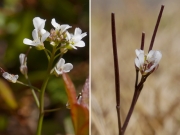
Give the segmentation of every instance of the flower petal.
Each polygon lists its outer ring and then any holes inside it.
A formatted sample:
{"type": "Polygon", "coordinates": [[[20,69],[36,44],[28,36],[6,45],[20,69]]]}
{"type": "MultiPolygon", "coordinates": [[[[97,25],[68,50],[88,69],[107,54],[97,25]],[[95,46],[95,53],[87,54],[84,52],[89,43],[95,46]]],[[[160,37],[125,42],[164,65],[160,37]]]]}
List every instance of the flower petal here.
{"type": "Polygon", "coordinates": [[[44,42],[50,34],[51,33],[47,32],[43,34],[41,38],[41,42],[44,42]]]}
{"type": "Polygon", "coordinates": [[[38,32],[35,28],[32,32],[32,36],[34,40],[38,39],[39,37],[38,36],[38,32]]]}
{"type": "Polygon", "coordinates": [[[40,31],[40,35],[42,35],[47,32],[46,31],[45,29],[41,29],[40,31]]]}
{"type": "Polygon", "coordinates": [[[23,43],[27,45],[31,45],[36,46],[32,40],[25,38],[23,41],[23,43]]]}
{"type": "Polygon", "coordinates": [[[79,35],[74,35],[76,36],[73,36],[71,40],[76,43],[77,42],[78,42],[83,38],[79,35]]]}
{"type": "Polygon", "coordinates": [[[19,55],[20,64],[23,65],[25,61],[25,57],[26,55],[22,53],[19,55]]]}
{"type": "Polygon", "coordinates": [[[55,69],[54,72],[55,70],[55,75],[58,76],[62,74],[63,72],[62,71],[57,69],[56,67],[55,69]]]}
{"type": "Polygon", "coordinates": [[[15,83],[16,83],[17,80],[19,76],[18,75],[14,75],[12,78],[12,82],[15,83]]]}
{"type": "Polygon", "coordinates": [[[84,47],[85,45],[84,41],[80,41],[76,43],[73,45],[79,47],[84,47]]]}
{"type": "Polygon", "coordinates": [[[66,32],[67,37],[65,38],[68,40],[72,39],[71,38],[71,34],[68,32],[66,32]]]}
{"type": "Polygon", "coordinates": [[[154,61],[154,56],[156,51],[150,50],[150,51],[147,56],[147,59],[149,62],[154,61]]]}
{"type": "Polygon", "coordinates": [[[9,79],[9,73],[5,72],[1,75],[6,79],[9,79]]]}
{"type": "Polygon", "coordinates": [[[59,71],[63,66],[65,63],[65,61],[62,57],[58,62],[56,66],[59,71]]]}
{"type": "Polygon", "coordinates": [[[75,28],[74,36],[75,35],[81,35],[82,31],[80,28],[75,28]]]}
{"type": "Polygon", "coordinates": [[[136,67],[140,68],[140,63],[138,59],[139,58],[135,58],[135,63],[136,67]]]}
{"type": "Polygon", "coordinates": [[[70,63],[65,63],[67,64],[64,64],[63,68],[63,72],[65,72],[65,73],[70,71],[73,67],[74,66],[70,63]]]}
{"type": "Polygon", "coordinates": [[[83,38],[88,35],[87,34],[86,32],[84,33],[82,33],[81,36],[83,38]]]}
{"type": "Polygon", "coordinates": [[[135,52],[137,57],[140,53],[142,53],[144,54],[144,51],[139,49],[136,49],[135,52]]]}
{"type": "Polygon", "coordinates": [[[59,29],[60,27],[60,25],[56,22],[54,18],[53,18],[51,22],[51,23],[55,29],[59,29]]]}
{"type": "Polygon", "coordinates": [[[144,64],[144,53],[140,53],[138,56],[139,61],[141,68],[144,64]]]}
{"type": "Polygon", "coordinates": [[[155,62],[159,63],[162,57],[162,55],[160,51],[156,51],[155,56],[155,62]]]}
{"type": "Polygon", "coordinates": [[[66,24],[60,26],[61,32],[63,32],[68,29],[72,27],[73,26],[65,25],[66,24]]]}
{"type": "Polygon", "coordinates": [[[46,20],[42,19],[39,17],[35,17],[33,20],[33,24],[35,28],[35,29],[39,30],[44,28],[46,20]]]}

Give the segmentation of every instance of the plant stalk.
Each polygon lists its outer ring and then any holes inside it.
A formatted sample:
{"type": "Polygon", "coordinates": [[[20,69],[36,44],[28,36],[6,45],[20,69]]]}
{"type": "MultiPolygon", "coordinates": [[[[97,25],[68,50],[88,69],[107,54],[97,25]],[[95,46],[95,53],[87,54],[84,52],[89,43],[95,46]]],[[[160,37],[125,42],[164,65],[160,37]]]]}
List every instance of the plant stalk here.
{"type": "Polygon", "coordinates": [[[116,108],[117,112],[118,122],[119,135],[121,135],[121,126],[120,111],[120,84],[119,73],[118,58],[117,51],[116,36],[115,20],[115,16],[113,12],[111,15],[111,19],[112,33],[112,43],[113,47],[114,63],[115,78],[115,82],[116,98],[116,108]]]}
{"type": "Polygon", "coordinates": [[[39,115],[38,126],[37,128],[36,135],[41,135],[43,121],[44,115],[44,96],[47,85],[50,77],[50,73],[54,60],[55,53],[56,51],[56,47],[53,47],[52,53],[48,66],[46,79],[44,80],[40,93],[40,100],[39,115]]]}

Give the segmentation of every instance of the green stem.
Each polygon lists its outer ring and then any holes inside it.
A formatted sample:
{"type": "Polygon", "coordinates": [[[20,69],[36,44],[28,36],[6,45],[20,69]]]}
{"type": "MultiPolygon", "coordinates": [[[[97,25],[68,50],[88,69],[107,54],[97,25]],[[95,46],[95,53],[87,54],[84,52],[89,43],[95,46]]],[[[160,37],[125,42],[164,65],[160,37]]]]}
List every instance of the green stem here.
{"type": "Polygon", "coordinates": [[[36,135],[41,135],[42,127],[43,120],[44,114],[44,95],[47,84],[50,76],[48,75],[45,80],[42,86],[41,92],[40,95],[40,105],[39,112],[40,110],[39,114],[39,118],[37,130],[36,135]]]}
{"type": "MultiPolygon", "coordinates": [[[[39,109],[39,101],[37,96],[33,88],[31,88],[31,91],[36,103],[36,104],[39,109]]],[[[30,81],[27,75],[27,80],[30,86],[32,86],[30,81]]]]}
{"type": "Polygon", "coordinates": [[[41,135],[43,121],[44,115],[44,96],[45,90],[47,86],[48,80],[49,82],[51,68],[52,68],[53,63],[56,50],[56,49],[57,48],[53,47],[51,58],[50,58],[48,66],[46,79],[44,81],[41,89],[40,96],[40,102],[39,113],[39,117],[37,130],[36,135],[41,135]]]}
{"type": "Polygon", "coordinates": [[[41,91],[37,88],[31,85],[26,84],[20,81],[16,81],[17,83],[31,88],[32,89],[36,90],[36,91],[40,92],[41,91]]]}
{"type": "Polygon", "coordinates": [[[44,114],[45,113],[57,111],[63,109],[61,108],[54,108],[56,109],[44,110],[44,114]]]}
{"type": "Polygon", "coordinates": [[[50,57],[47,50],[45,48],[44,51],[48,59],[49,62],[50,58],[50,57]]]}

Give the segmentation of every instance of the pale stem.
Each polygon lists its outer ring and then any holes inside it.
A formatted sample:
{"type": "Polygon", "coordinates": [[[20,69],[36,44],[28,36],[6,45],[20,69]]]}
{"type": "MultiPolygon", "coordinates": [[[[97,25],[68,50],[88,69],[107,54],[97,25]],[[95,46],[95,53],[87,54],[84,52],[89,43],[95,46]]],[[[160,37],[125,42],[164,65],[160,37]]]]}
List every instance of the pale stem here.
{"type": "Polygon", "coordinates": [[[57,111],[63,109],[61,108],[56,108],[54,109],[44,110],[44,113],[52,112],[57,111]]]}
{"type": "Polygon", "coordinates": [[[16,81],[17,83],[31,88],[39,92],[40,92],[40,89],[37,88],[31,85],[27,84],[24,83],[20,81],[16,81]]]}
{"type": "MultiPolygon", "coordinates": [[[[36,103],[36,104],[39,109],[39,100],[33,88],[31,88],[31,91],[36,103]]],[[[27,75],[27,80],[30,86],[32,86],[30,81],[27,75]]]]}
{"type": "Polygon", "coordinates": [[[50,57],[48,53],[47,49],[44,49],[44,51],[48,59],[49,62],[50,58],[50,57]]]}

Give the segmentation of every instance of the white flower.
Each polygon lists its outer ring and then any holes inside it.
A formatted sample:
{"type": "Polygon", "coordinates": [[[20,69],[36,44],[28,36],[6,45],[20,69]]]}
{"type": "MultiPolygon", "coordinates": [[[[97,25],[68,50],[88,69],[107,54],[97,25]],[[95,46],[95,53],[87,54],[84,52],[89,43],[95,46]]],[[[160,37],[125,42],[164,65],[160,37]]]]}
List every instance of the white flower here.
{"type": "Polygon", "coordinates": [[[74,66],[70,63],[66,63],[65,65],[65,61],[62,57],[58,62],[54,69],[54,72],[56,76],[58,76],[62,74],[62,73],[66,73],[70,71],[73,67],[74,66]]]}
{"type": "Polygon", "coordinates": [[[35,46],[38,50],[40,50],[44,49],[44,43],[43,43],[47,38],[50,34],[49,32],[48,32],[44,29],[45,23],[46,20],[42,19],[39,17],[35,17],[33,20],[33,24],[35,28],[32,32],[32,34],[33,40],[32,40],[25,38],[23,41],[24,44],[29,45],[35,46]]]}
{"type": "Polygon", "coordinates": [[[16,82],[18,78],[18,75],[14,75],[7,73],[9,72],[4,72],[2,75],[5,79],[13,83],[17,83],[16,82]]]}
{"type": "Polygon", "coordinates": [[[80,28],[76,28],[74,34],[75,35],[69,34],[67,31],[67,39],[69,42],[70,47],[76,49],[78,49],[75,47],[84,47],[85,45],[84,41],[81,41],[81,39],[87,35],[86,33],[82,33],[82,30],[80,28]]]}
{"type": "Polygon", "coordinates": [[[33,40],[32,40],[25,38],[23,41],[24,44],[29,45],[35,46],[38,50],[40,50],[44,49],[44,43],[43,43],[47,38],[50,34],[50,33],[46,31],[45,33],[40,36],[39,37],[38,32],[35,28],[32,33],[33,40]]]}
{"type": "Polygon", "coordinates": [[[143,75],[145,75],[150,72],[152,72],[157,69],[160,61],[162,57],[162,55],[160,51],[155,51],[151,50],[147,55],[145,55],[143,50],[139,50],[137,49],[135,50],[137,57],[136,59],[135,57],[135,64],[136,66],[140,71],[143,75]]]}
{"type": "Polygon", "coordinates": [[[61,25],[56,22],[54,18],[53,18],[51,22],[51,23],[57,31],[60,31],[62,33],[66,31],[68,29],[72,27],[66,24],[62,25],[61,25]]]}
{"type": "Polygon", "coordinates": [[[27,74],[27,58],[25,54],[21,53],[19,56],[20,63],[21,65],[20,66],[20,70],[22,74],[26,76],[27,74]]]}

